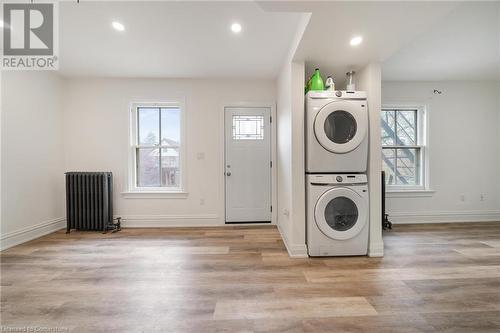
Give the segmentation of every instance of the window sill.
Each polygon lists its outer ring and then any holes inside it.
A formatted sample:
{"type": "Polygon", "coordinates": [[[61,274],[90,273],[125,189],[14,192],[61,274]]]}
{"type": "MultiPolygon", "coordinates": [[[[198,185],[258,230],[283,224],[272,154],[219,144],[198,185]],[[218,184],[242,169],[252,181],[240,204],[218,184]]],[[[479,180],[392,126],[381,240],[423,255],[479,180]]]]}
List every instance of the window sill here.
{"type": "Polygon", "coordinates": [[[121,193],[122,196],[127,199],[184,199],[188,197],[188,192],[178,191],[166,192],[168,191],[126,191],[121,193]]]}
{"type": "Polygon", "coordinates": [[[386,198],[405,198],[426,197],[432,197],[436,191],[427,189],[428,190],[395,190],[387,189],[386,194],[386,198]]]}

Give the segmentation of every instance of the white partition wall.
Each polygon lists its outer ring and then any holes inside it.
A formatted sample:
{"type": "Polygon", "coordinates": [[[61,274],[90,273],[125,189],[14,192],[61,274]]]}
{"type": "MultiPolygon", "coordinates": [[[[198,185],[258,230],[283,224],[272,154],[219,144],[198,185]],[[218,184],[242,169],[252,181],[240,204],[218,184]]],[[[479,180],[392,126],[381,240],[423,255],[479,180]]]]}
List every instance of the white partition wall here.
{"type": "Polygon", "coordinates": [[[381,136],[380,121],[381,99],[381,68],[379,63],[374,63],[368,65],[358,72],[357,85],[357,90],[362,90],[367,91],[370,128],[369,158],[368,163],[368,173],[370,200],[370,225],[369,246],[368,255],[372,257],[378,257],[383,256],[384,250],[382,237],[381,216],[382,215],[381,208],[381,170],[382,166],[381,153],[381,136]]]}
{"type": "Polygon", "coordinates": [[[278,225],[289,254],[293,257],[303,257],[307,256],[305,241],[305,193],[304,144],[304,98],[303,89],[305,70],[304,62],[292,62],[284,64],[277,81],[277,101],[278,131],[277,135],[278,177],[278,225]]]}
{"type": "Polygon", "coordinates": [[[306,217],[305,206],[305,153],[304,149],[305,143],[305,131],[304,124],[305,120],[304,103],[305,105],[304,96],[305,68],[304,62],[292,62],[292,78],[291,82],[292,86],[292,163],[292,204],[293,210],[292,219],[293,226],[292,233],[292,243],[298,256],[307,254],[301,251],[306,251],[305,242],[306,217]]]}
{"type": "Polygon", "coordinates": [[[63,228],[65,224],[63,124],[62,95],[63,81],[56,73],[48,71],[23,71],[9,72],[2,72],[1,109],[2,126],[1,131],[1,153],[2,157],[1,174],[2,183],[1,190],[1,249],[5,249],[63,228]]]}

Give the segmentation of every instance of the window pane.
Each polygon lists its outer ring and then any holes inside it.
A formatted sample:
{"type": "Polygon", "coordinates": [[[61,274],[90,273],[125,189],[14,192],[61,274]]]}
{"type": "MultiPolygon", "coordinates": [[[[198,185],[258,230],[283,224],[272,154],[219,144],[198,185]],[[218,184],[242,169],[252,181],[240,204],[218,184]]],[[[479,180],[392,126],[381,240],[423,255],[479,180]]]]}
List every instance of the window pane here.
{"type": "Polygon", "coordinates": [[[155,145],[159,144],[159,108],[138,108],[138,141],[140,145],[155,145]]]}
{"type": "Polygon", "coordinates": [[[395,111],[391,110],[389,111],[382,111],[381,114],[381,119],[382,139],[382,145],[394,145],[395,131],[395,111]]]}
{"type": "Polygon", "coordinates": [[[420,171],[420,149],[410,148],[400,148],[396,150],[396,185],[420,185],[420,179],[419,175],[420,171]]]}
{"type": "Polygon", "coordinates": [[[395,168],[396,170],[395,155],[396,157],[395,149],[382,149],[382,156],[383,166],[382,168],[385,172],[385,180],[387,185],[394,185],[396,184],[395,179],[395,168]]]}
{"type": "Polygon", "coordinates": [[[162,161],[161,166],[162,182],[162,186],[169,187],[180,187],[180,175],[179,152],[179,148],[162,148],[162,161]]]}
{"type": "Polygon", "coordinates": [[[416,128],[417,124],[417,110],[413,110],[409,111],[396,111],[397,135],[397,145],[417,145],[417,138],[416,136],[417,132],[416,128]]]}
{"type": "Polygon", "coordinates": [[[137,187],[156,187],[160,186],[159,158],[159,148],[137,148],[137,187]]]}
{"type": "Polygon", "coordinates": [[[180,108],[161,108],[161,145],[178,147],[180,144],[180,108]]]}
{"type": "Polygon", "coordinates": [[[252,116],[236,115],[232,117],[233,126],[232,130],[233,134],[233,140],[264,140],[264,116],[252,116]]]}

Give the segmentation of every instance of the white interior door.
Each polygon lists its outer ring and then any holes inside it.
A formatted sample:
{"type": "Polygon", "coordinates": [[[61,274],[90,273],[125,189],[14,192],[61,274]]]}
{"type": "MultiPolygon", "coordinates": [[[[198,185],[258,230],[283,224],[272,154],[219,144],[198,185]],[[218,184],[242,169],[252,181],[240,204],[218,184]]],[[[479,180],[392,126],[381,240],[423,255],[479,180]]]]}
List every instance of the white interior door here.
{"type": "Polygon", "coordinates": [[[271,217],[271,121],[270,108],[244,107],[227,107],[225,111],[225,198],[226,222],[271,222],[271,217]]]}

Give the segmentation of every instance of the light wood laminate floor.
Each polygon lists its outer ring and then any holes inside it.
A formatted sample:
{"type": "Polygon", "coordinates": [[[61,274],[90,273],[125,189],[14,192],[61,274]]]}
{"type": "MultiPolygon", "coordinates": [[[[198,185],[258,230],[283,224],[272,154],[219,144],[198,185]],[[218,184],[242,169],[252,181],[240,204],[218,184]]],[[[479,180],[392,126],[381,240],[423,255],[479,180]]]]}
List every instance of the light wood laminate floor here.
{"type": "Polygon", "coordinates": [[[59,332],[465,332],[500,332],[500,223],[450,224],[396,226],[384,235],[386,256],[382,258],[357,257],[296,259],[289,258],[276,228],[269,226],[212,228],[127,229],[115,234],[72,232],[69,236],[61,231],[4,251],[1,255],[1,325],[5,327],[38,327],[59,328],[59,332]]]}

